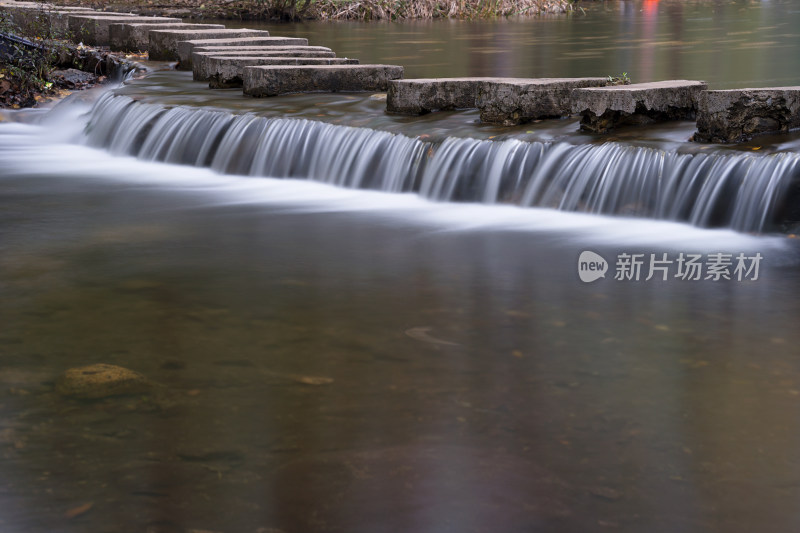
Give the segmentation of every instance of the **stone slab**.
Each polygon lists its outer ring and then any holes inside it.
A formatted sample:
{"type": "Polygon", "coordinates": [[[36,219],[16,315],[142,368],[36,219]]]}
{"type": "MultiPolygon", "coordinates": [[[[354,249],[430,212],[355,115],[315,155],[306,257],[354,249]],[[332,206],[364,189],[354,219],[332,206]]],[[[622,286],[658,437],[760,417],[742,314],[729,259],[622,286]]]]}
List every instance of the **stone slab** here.
{"type": "Polygon", "coordinates": [[[4,4],[0,6],[0,11],[9,15],[11,20],[19,29],[22,34],[28,36],[40,35],[43,28],[49,28],[50,35],[59,38],[64,38],[67,36],[68,26],[67,19],[68,15],[76,13],[75,11],[56,10],[44,9],[34,9],[30,7],[22,7],[14,5],[4,4]]]}
{"type": "MultiPolygon", "coordinates": [[[[178,43],[183,41],[261,37],[265,38],[270,35],[267,31],[244,29],[222,29],[218,30],[150,30],[148,49],[150,60],[160,60],[171,61],[180,59],[178,43]]],[[[191,61],[191,46],[189,46],[184,61],[191,61]]]]}
{"type": "Polygon", "coordinates": [[[572,95],[572,111],[582,115],[581,129],[593,133],[605,133],[623,124],[637,124],[675,120],[689,120],[695,118],[698,98],[701,92],[707,89],[707,84],[701,81],[687,80],[668,80],[658,82],[611,86],[600,88],[575,89],[572,95]]]}
{"type": "Polygon", "coordinates": [[[223,38],[197,39],[185,41],[178,43],[178,50],[179,68],[186,70],[192,70],[191,58],[195,46],[223,46],[228,45],[235,46],[245,44],[263,46],[304,46],[308,45],[308,40],[304,38],[272,37],[265,35],[258,36],[223,38]]]}
{"type": "Polygon", "coordinates": [[[69,39],[77,42],[81,41],[83,36],[79,34],[72,29],[70,20],[73,15],[77,15],[100,18],[109,17],[118,17],[133,18],[138,16],[132,13],[104,12],[99,12],[95,11],[89,12],[63,11],[59,9],[55,11],[49,11],[46,15],[51,26],[54,30],[60,32],[64,35],[68,35],[69,39]]]}
{"type": "Polygon", "coordinates": [[[302,45],[282,46],[267,46],[258,45],[254,46],[193,46],[193,54],[203,52],[211,52],[218,53],[222,52],[230,55],[237,54],[242,54],[251,52],[270,51],[299,48],[322,52],[332,52],[331,48],[320,46],[306,46],[302,45]]]}
{"type": "Polygon", "coordinates": [[[389,84],[387,95],[387,111],[394,113],[418,115],[428,113],[433,111],[476,108],[480,89],[493,82],[502,81],[502,78],[480,77],[466,77],[462,78],[432,78],[393,80],[389,84]]]}
{"type": "Polygon", "coordinates": [[[572,91],[577,88],[596,87],[605,87],[608,78],[596,77],[586,78],[514,78],[502,79],[480,87],[477,104],[482,122],[507,125],[514,125],[541,119],[563,117],[571,114],[572,102],[572,91]]]}
{"type": "Polygon", "coordinates": [[[756,88],[705,91],[700,93],[698,100],[697,120],[697,131],[692,140],[704,142],[729,143],[745,141],[758,134],[777,133],[784,133],[796,128],[800,128],[800,86],[792,87],[756,88]]]}
{"type": "Polygon", "coordinates": [[[53,4],[44,4],[36,2],[23,2],[11,0],[9,1],[0,1],[0,10],[7,8],[16,8],[28,10],[37,10],[52,11],[56,10],[65,11],[75,11],[94,12],[94,9],[89,7],[73,6],[57,6],[53,4]]]}
{"type": "Polygon", "coordinates": [[[129,20],[141,23],[166,24],[173,23],[180,23],[181,19],[165,17],[147,17],[119,15],[93,14],[77,14],[68,16],[68,28],[74,39],[89,45],[100,46],[108,46],[109,42],[109,28],[111,24],[125,22],[129,20]]]}
{"type": "Polygon", "coordinates": [[[403,67],[394,65],[336,65],[334,66],[259,66],[245,67],[243,73],[244,93],[253,96],[274,96],[283,94],[317,92],[347,92],[386,91],[390,80],[403,78],[403,67]]]}
{"type": "MultiPolygon", "coordinates": [[[[359,63],[357,59],[338,58],[292,57],[282,57],[278,56],[268,57],[221,57],[214,56],[203,58],[203,77],[195,76],[195,80],[208,80],[210,88],[222,88],[243,87],[242,77],[244,68],[249,66],[268,65],[355,65],[359,63]]],[[[193,65],[197,74],[198,61],[193,65]]]]}
{"type": "Polygon", "coordinates": [[[135,22],[133,23],[114,23],[109,26],[109,46],[112,50],[129,52],[146,51],[149,45],[149,31],[155,29],[223,29],[225,26],[221,24],[201,24],[171,23],[167,24],[141,23],[135,22]]]}
{"type": "Polygon", "coordinates": [[[336,54],[331,51],[308,49],[301,47],[274,47],[276,48],[242,52],[219,51],[205,52],[194,52],[192,56],[193,76],[194,80],[203,81],[209,80],[217,72],[216,68],[220,63],[213,58],[221,57],[225,57],[229,59],[239,57],[257,58],[262,57],[266,58],[273,57],[295,58],[299,57],[312,58],[334,58],[336,54]]]}
{"type": "MultiPolygon", "coordinates": [[[[10,14],[14,22],[19,26],[23,33],[32,34],[41,33],[41,28],[50,28],[50,34],[58,38],[66,38],[69,31],[69,16],[77,14],[94,14],[98,13],[88,9],[67,8],[60,6],[56,8],[38,6],[34,9],[29,7],[22,7],[18,5],[0,7],[1,10],[10,14]]],[[[110,13],[116,16],[135,16],[134,14],[116,13],[110,13]]]]}

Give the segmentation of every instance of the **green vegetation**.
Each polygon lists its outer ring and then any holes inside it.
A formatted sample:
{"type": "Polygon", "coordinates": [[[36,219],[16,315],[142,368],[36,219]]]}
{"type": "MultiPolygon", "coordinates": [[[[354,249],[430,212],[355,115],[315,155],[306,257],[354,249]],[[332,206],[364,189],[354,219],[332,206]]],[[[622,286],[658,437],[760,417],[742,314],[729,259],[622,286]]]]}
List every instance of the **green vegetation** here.
{"type": "MultiPolygon", "coordinates": [[[[3,52],[0,56],[0,106],[7,107],[28,107],[34,105],[41,94],[46,93],[52,89],[53,83],[47,80],[55,65],[58,55],[57,49],[44,46],[38,48],[27,46],[19,42],[4,41],[3,52]]],[[[13,35],[26,37],[41,44],[42,40],[39,35],[23,35],[22,31],[6,13],[0,13],[0,32],[13,35]]]]}
{"type": "Polygon", "coordinates": [[[609,75],[607,78],[608,85],[627,85],[631,83],[630,79],[627,72],[623,72],[620,76],[615,76],[609,75]]]}
{"type": "Polygon", "coordinates": [[[62,78],[53,77],[54,72],[62,61],[69,55],[68,35],[57,35],[43,11],[42,16],[26,19],[24,25],[20,25],[6,12],[0,12],[0,33],[12,36],[16,39],[4,39],[0,51],[0,107],[31,107],[48,98],[58,96],[60,88],[76,85],[72,83],[65,83],[62,78]]]}

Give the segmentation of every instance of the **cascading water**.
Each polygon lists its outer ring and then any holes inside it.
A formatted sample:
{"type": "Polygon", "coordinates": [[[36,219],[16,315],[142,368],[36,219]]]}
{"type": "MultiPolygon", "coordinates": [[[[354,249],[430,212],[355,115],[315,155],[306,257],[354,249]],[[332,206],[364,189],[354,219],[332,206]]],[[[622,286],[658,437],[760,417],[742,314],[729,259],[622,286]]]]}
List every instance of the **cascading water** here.
{"type": "Polygon", "coordinates": [[[416,192],[424,197],[440,201],[502,203],[582,212],[646,217],[687,222],[699,226],[728,227],[742,231],[771,231],[781,222],[795,219],[790,212],[800,171],[800,155],[792,153],[761,155],[739,153],[689,154],[611,143],[591,145],[449,138],[437,144],[390,133],[295,119],[271,119],[181,107],[167,108],[109,94],[100,99],[91,113],[87,130],[88,144],[147,160],[210,167],[220,173],[315,180],[346,187],[398,192],[416,192]]]}

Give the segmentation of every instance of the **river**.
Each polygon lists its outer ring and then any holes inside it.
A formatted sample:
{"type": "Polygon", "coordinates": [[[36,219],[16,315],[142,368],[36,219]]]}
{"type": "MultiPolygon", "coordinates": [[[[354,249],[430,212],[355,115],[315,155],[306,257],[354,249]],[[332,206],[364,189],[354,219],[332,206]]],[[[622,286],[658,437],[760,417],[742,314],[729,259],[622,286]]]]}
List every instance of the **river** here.
{"type": "MultiPolygon", "coordinates": [[[[692,124],[679,123],[616,134],[610,143],[577,134],[577,120],[550,121],[509,129],[476,125],[476,112],[439,113],[417,118],[387,116],[377,95],[312,95],[253,100],[234,90],[211,91],[186,73],[160,69],[109,94],[76,94],[51,110],[3,112],[0,125],[0,531],[16,532],[278,533],[333,532],[784,532],[800,530],[800,423],[799,246],[792,229],[772,221],[777,187],[790,197],[797,178],[798,135],[762,138],[735,149],[687,143],[692,124]],[[161,386],[157,394],[89,401],[64,398],[55,391],[56,378],[69,368],[104,362],[136,370],[161,386]],[[736,193],[690,187],[667,202],[649,177],[652,165],[672,169],[675,182],[721,183],[736,193]],[[563,176],[563,196],[533,195],[531,176],[563,176]],[[615,184],[597,199],[575,193],[583,175],[615,184]],[[602,278],[579,264],[604,262],[602,278]],[[691,258],[703,268],[698,281],[686,268],[691,258]]],[[[409,75],[604,75],[626,71],[637,81],[670,77],[707,79],[713,87],[800,85],[798,11],[791,2],[731,3],[604,2],[568,17],[486,23],[323,24],[271,27],[273,34],[307,35],[343,55],[407,65],[409,75]]]]}

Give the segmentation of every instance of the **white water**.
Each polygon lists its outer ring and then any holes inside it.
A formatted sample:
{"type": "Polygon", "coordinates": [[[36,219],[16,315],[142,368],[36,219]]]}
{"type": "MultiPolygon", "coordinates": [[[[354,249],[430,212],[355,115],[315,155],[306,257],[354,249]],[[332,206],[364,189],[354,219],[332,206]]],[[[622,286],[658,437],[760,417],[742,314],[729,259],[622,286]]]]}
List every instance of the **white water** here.
{"type": "MultiPolygon", "coordinates": [[[[177,193],[199,194],[207,204],[255,204],[277,206],[295,212],[352,212],[371,217],[391,218],[405,224],[421,224],[438,231],[469,230],[498,230],[555,233],[562,239],[585,243],[604,243],[626,245],[648,245],[677,249],[708,250],[763,250],[783,246],[784,238],[758,237],[723,229],[704,229],[674,222],[576,213],[543,208],[531,209],[508,205],[487,205],[476,203],[433,202],[417,194],[350,189],[331,184],[352,184],[334,180],[325,183],[296,179],[280,179],[224,174],[213,169],[152,161],[153,157],[120,156],[120,138],[132,138],[130,129],[104,123],[102,134],[113,148],[104,150],[76,143],[86,122],[85,107],[68,103],[43,117],[39,125],[0,123],[0,178],[64,177],[79,180],[115,180],[137,186],[154,187],[177,193]]],[[[208,143],[197,138],[195,144],[167,142],[181,137],[175,134],[168,136],[158,133],[164,142],[158,150],[165,160],[172,161],[194,145],[193,157],[208,160],[212,151],[208,143]]],[[[242,137],[240,131],[266,121],[246,117],[233,120],[218,113],[202,112],[191,114],[190,121],[220,128],[226,121],[240,128],[228,130],[228,139],[242,137]]],[[[376,142],[387,150],[405,138],[406,145],[398,150],[406,157],[419,153],[410,148],[420,145],[420,141],[387,134],[375,134],[376,142]]],[[[281,158],[273,160],[266,149],[259,147],[252,158],[258,168],[268,165],[275,167],[290,163],[281,158]]],[[[371,166],[350,152],[349,176],[368,177],[371,166]]],[[[220,148],[216,153],[214,167],[235,164],[235,158],[220,148]]],[[[386,190],[397,191],[401,173],[389,165],[392,186],[386,190]]],[[[347,134],[368,137],[375,132],[344,127],[347,134]]],[[[325,169],[322,159],[318,154],[307,168],[325,169]]],[[[315,129],[314,125],[300,121],[284,121],[290,126],[315,129]]],[[[274,135],[268,139],[275,147],[287,138],[274,135]]],[[[322,135],[344,129],[331,126],[315,133],[322,135]]],[[[96,141],[101,133],[96,125],[88,139],[96,141]]],[[[141,109],[154,116],[164,112],[151,113],[153,105],[141,109]]],[[[499,143],[506,147],[515,147],[517,143],[499,143]]],[[[424,176],[431,176],[432,164],[424,176]]],[[[395,161],[393,152],[388,161],[395,161]]]]}
{"type": "Polygon", "coordinates": [[[630,216],[685,222],[702,227],[725,227],[741,231],[771,231],[782,219],[787,192],[800,172],[800,155],[793,153],[758,155],[743,153],[683,153],[611,143],[601,145],[480,140],[450,137],[437,144],[386,132],[292,119],[268,119],[181,107],[168,109],[109,94],[100,99],[91,114],[88,131],[89,145],[105,148],[117,155],[131,155],[143,160],[209,167],[222,174],[308,179],[348,188],[362,188],[390,192],[416,192],[423,197],[442,202],[466,202],[554,208],[563,211],[630,216]]]}

